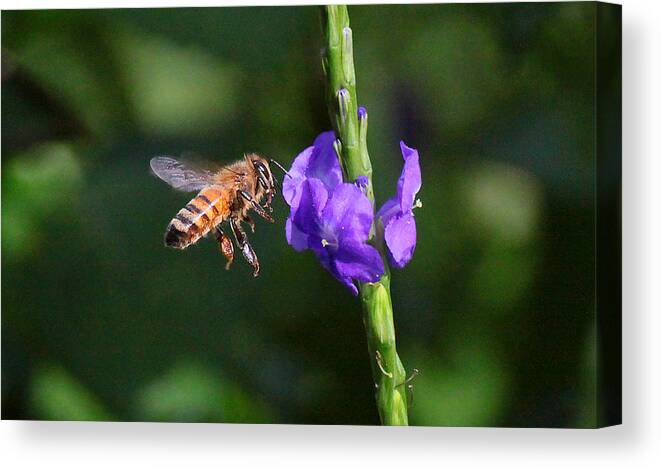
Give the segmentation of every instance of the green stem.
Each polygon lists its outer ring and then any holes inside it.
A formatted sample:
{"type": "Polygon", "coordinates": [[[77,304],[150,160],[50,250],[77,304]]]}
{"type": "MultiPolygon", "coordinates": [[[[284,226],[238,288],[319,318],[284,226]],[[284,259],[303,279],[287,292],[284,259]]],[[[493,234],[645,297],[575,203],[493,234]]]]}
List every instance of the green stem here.
{"type": "MultiPolygon", "coordinates": [[[[348,13],[346,5],[321,6],[325,44],[322,63],[327,80],[327,95],[330,118],[340,142],[337,148],[346,181],[354,182],[359,176],[367,176],[369,181],[365,191],[374,206],[374,196],[372,186],[372,169],[367,148],[367,114],[359,119],[356,92],[356,79],[353,58],[353,45],[348,13]]],[[[376,226],[372,225],[370,240],[381,253],[384,260],[385,272],[378,283],[361,283],[360,295],[367,338],[368,348],[376,391],[376,400],[381,422],[385,425],[408,425],[406,385],[406,372],[396,352],[395,332],[390,287],[390,275],[385,256],[382,236],[376,236],[376,226]]]]}

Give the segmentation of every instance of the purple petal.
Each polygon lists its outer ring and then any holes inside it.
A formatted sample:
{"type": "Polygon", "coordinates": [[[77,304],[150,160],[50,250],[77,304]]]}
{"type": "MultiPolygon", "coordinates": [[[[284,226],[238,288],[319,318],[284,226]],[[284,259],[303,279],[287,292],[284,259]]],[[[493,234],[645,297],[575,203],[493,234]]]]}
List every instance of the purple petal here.
{"type": "Polygon", "coordinates": [[[335,232],[337,239],[349,238],[364,242],[368,238],[373,219],[373,208],[369,200],[363,192],[353,184],[344,183],[337,186],[334,190],[330,199],[326,205],[322,215],[325,229],[335,232]]]}
{"type": "Polygon", "coordinates": [[[384,271],[384,266],[381,256],[375,248],[365,243],[349,240],[344,242],[334,256],[335,265],[338,272],[341,276],[351,278],[363,282],[375,282],[379,280],[384,271]]]}
{"type": "Polygon", "coordinates": [[[403,268],[411,259],[415,249],[417,236],[415,219],[412,213],[410,212],[393,217],[385,227],[385,241],[388,248],[388,255],[391,264],[398,268],[403,268]]]}
{"type": "Polygon", "coordinates": [[[291,167],[288,172],[289,176],[284,176],[282,183],[282,193],[287,203],[291,206],[296,190],[301,183],[306,178],[305,173],[314,149],[314,146],[310,146],[303,150],[294,160],[291,167]]]}
{"type": "Polygon", "coordinates": [[[283,195],[287,203],[291,206],[300,185],[306,178],[316,178],[323,182],[330,192],[337,185],[342,182],[342,174],[338,158],[333,147],[333,143],[335,139],[334,133],[330,131],[322,133],[317,137],[312,145],[301,152],[295,159],[289,172],[291,177],[287,176],[283,179],[283,195]]]}
{"type": "Polygon", "coordinates": [[[358,111],[358,119],[360,120],[366,117],[367,115],[367,113],[365,107],[361,106],[359,106],[358,111]]]}
{"type": "Polygon", "coordinates": [[[385,202],[382,206],[377,213],[377,219],[381,218],[383,226],[387,226],[393,216],[401,214],[401,206],[397,197],[393,197],[385,202]]]}
{"type": "Polygon", "coordinates": [[[343,243],[339,251],[331,253],[333,251],[327,248],[319,249],[313,249],[321,265],[334,277],[341,283],[351,290],[354,296],[358,294],[358,290],[353,280],[365,282],[373,282],[378,281],[385,271],[381,257],[376,249],[369,245],[359,242],[353,242],[343,243]]]}
{"type": "Polygon", "coordinates": [[[401,140],[400,146],[404,160],[404,166],[402,172],[398,181],[397,192],[401,207],[401,211],[405,213],[412,210],[416,195],[420,189],[421,185],[421,175],[419,163],[419,156],[417,150],[412,148],[407,147],[405,143],[401,140]]]}
{"type": "Polygon", "coordinates": [[[289,217],[286,221],[286,238],[288,242],[296,251],[300,252],[309,248],[309,236],[305,233],[297,228],[289,217]]]}
{"type": "Polygon", "coordinates": [[[313,249],[318,260],[323,267],[336,279],[345,286],[350,289],[354,296],[358,295],[358,290],[353,281],[350,277],[342,274],[337,268],[334,258],[330,255],[326,249],[317,249],[313,249]]]}
{"type": "MultiPolygon", "coordinates": [[[[317,233],[321,230],[322,217],[322,213],[327,203],[328,197],[328,191],[322,182],[317,179],[306,179],[301,184],[295,195],[292,205],[290,217],[293,223],[298,230],[308,235],[317,233]]],[[[291,232],[292,235],[296,233],[291,232]]]]}
{"type": "Polygon", "coordinates": [[[316,138],[313,145],[315,149],[310,159],[310,162],[306,172],[306,176],[317,178],[322,181],[327,188],[329,192],[342,181],[342,173],[338,157],[333,146],[335,139],[333,130],[321,134],[316,138]]]}
{"type": "Polygon", "coordinates": [[[350,277],[343,276],[335,271],[327,268],[336,279],[350,290],[354,296],[358,296],[358,290],[356,286],[350,277]]]}

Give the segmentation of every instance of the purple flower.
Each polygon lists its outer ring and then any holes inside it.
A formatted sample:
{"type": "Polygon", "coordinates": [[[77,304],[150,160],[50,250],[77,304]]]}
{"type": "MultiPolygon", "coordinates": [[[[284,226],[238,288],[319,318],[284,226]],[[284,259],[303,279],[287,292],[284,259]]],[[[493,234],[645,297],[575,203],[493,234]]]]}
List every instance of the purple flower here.
{"type": "Polygon", "coordinates": [[[287,221],[286,228],[287,240],[296,251],[312,250],[322,265],[339,281],[350,289],[355,296],[358,292],[353,280],[364,282],[377,282],[384,272],[382,260],[377,250],[366,243],[373,220],[373,208],[366,196],[353,184],[344,183],[338,184],[331,193],[319,179],[311,178],[304,181],[297,192],[294,204],[297,208],[287,221]]]}
{"type": "Polygon", "coordinates": [[[312,145],[297,156],[289,172],[291,176],[284,179],[283,194],[291,209],[286,225],[286,236],[290,245],[297,251],[312,250],[322,265],[339,281],[350,289],[355,296],[358,292],[354,280],[365,282],[377,282],[384,272],[383,262],[377,250],[366,243],[374,217],[372,205],[360,188],[353,184],[343,183],[341,171],[333,146],[334,138],[332,131],[320,134],[312,145]]]}
{"type": "Polygon", "coordinates": [[[417,150],[407,147],[402,140],[400,146],[404,160],[404,166],[397,185],[397,195],[385,202],[376,215],[380,218],[384,227],[384,239],[388,249],[388,257],[392,266],[402,268],[411,260],[416,244],[416,226],[413,212],[415,197],[421,187],[421,175],[417,150]]]}

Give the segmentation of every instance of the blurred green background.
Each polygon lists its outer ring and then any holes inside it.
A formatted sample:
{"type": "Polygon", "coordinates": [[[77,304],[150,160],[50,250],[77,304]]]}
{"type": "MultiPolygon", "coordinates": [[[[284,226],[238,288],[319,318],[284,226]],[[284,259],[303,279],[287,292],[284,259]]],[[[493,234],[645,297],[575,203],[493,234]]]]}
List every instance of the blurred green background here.
{"type": "MultiPolygon", "coordinates": [[[[162,238],[168,221],[192,196],[176,192],[148,173],[148,160],[155,155],[192,153],[218,163],[233,161],[248,151],[260,152],[289,165],[294,156],[330,125],[324,101],[319,14],[315,7],[266,8],[2,11],[2,418],[23,419],[378,424],[361,314],[357,301],[319,266],[311,253],[295,254],[284,238],[285,203],[277,202],[275,226],[260,222],[251,238],[263,266],[256,280],[241,258],[228,273],[214,240],[206,240],[182,253],[164,248],[162,238]]],[[[402,163],[398,140],[419,149],[423,174],[422,209],[416,211],[419,246],[408,268],[394,272],[392,289],[400,354],[408,370],[419,368],[409,420],[416,425],[591,426],[595,424],[594,271],[594,4],[351,6],[359,97],[371,116],[369,142],[379,204],[392,196],[402,163]]]]}

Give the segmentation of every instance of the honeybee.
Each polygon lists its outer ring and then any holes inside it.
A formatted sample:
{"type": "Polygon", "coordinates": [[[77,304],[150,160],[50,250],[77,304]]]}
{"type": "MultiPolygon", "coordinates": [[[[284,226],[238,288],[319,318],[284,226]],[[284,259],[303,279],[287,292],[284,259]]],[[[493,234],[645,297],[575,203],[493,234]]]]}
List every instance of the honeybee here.
{"type": "Polygon", "coordinates": [[[244,257],[253,269],[253,276],[258,276],[260,269],[259,261],[241,225],[242,222],[246,222],[254,233],[255,224],[248,214],[251,209],[269,222],[273,222],[271,204],[276,191],[276,183],[267,160],[256,154],[246,154],[243,159],[223,167],[217,171],[198,169],[167,156],[154,157],[149,163],[155,175],[176,189],[188,192],[199,191],[198,195],[176,214],[167,227],[164,239],[166,246],[178,249],[185,249],[213,231],[218,242],[220,250],[227,260],[225,268],[229,269],[234,259],[234,245],[220,225],[226,221],[244,257]],[[265,198],[263,207],[259,202],[265,198]]]}

